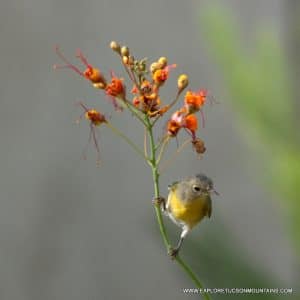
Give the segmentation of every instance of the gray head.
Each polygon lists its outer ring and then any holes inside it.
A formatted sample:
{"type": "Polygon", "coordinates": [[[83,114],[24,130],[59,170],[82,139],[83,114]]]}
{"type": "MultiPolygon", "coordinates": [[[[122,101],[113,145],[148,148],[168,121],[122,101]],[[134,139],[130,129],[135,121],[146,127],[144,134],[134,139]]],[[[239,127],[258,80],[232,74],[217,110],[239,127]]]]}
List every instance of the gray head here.
{"type": "Polygon", "coordinates": [[[201,193],[208,194],[211,192],[218,194],[214,189],[213,181],[208,177],[204,174],[200,173],[196,175],[187,179],[187,181],[191,184],[192,190],[196,193],[201,193]]]}
{"type": "Polygon", "coordinates": [[[179,182],[178,183],[178,187],[177,194],[178,192],[180,198],[184,200],[191,199],[189,200],[194,199],[201,195],[204,196],[206,195],[209,196],[211,192],[217,193],[214,189],[213,185],[213,181],[210,178],[203,174],[197,174],[197,175],[187,178],[179,182]]]}

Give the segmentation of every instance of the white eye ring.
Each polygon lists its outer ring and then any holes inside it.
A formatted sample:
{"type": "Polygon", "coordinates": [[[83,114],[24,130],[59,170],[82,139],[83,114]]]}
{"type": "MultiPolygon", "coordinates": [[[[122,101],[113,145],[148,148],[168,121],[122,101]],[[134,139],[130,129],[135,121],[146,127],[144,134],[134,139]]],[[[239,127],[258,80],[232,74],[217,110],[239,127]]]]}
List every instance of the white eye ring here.
{"type": "Polygon", "coordinates": [[[201,188],[199,186],[195,185],[192,187],[193,191],[197,192],[201,191],[201,188]]]}

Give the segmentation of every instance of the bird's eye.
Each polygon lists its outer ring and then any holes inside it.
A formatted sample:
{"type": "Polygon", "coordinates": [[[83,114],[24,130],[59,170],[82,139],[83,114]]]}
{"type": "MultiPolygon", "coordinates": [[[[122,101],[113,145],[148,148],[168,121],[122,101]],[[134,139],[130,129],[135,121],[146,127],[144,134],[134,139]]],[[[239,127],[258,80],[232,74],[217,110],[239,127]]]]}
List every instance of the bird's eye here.
{"type": "Polygon", "coordinates": [[[193,189],[195,192],[199,192],[201,190],[199,186],[194,185],[193,188],[193,189]]]}

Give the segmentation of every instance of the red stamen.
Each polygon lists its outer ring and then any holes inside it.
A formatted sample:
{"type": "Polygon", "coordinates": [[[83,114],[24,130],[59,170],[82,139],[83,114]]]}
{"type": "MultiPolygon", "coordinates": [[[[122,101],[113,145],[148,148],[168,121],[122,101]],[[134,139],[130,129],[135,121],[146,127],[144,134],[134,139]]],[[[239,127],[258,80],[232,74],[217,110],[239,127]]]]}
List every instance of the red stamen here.
{"type": "Polygon", "coordinates": [[[81,76],[85,78],[85,77],[84,73],[77,68],[77,67],[70,63],[67,59],[62,53],[57,45],[55,47],[55,51],[57,54],[62,60],[62,61],[66,63],[66,65],[59,65],[55,64],[53,67],[54,69],[67,68],[71,69],[77,73],[81,76]]]}
{"type": "Polygon", "coordinates": [[[93,68],[92,65],[89,64],[86,58],[83,54],[81,50],[79,49],[77,49],[76,54],[76,58],[77,56],[88,69],[92,69],[93,68]]]}

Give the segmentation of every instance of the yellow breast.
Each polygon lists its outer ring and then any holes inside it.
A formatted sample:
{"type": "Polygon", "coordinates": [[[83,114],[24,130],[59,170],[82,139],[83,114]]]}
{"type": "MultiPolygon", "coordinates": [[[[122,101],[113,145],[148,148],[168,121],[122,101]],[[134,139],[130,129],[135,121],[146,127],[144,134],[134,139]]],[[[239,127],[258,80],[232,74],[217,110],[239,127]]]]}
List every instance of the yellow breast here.
{"type": "Polygon", "coordinates": [[[194,227],[197,223],[201,221],[202,218],[206,215],[207,211],[207,199],[204,197],[200,197],[188,203],[184,203],[178,199],[176,193],[172,192],[171,193],[168,200],[168,202],[169,210],[173,217],[178,220],[187,224],[190,228],[194,227]]]}

